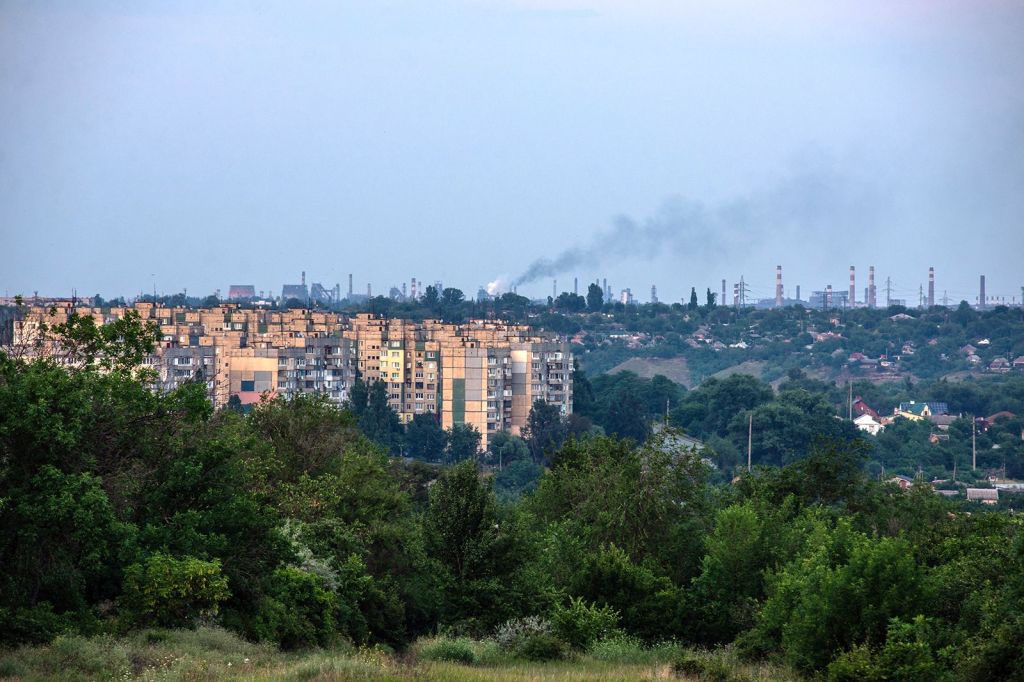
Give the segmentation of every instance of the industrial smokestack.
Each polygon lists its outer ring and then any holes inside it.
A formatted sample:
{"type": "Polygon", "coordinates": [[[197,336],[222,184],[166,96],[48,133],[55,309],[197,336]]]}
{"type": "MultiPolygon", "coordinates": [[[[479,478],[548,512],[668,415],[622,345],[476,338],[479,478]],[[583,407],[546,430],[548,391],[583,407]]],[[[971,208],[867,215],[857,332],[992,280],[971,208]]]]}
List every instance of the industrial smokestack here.
{"type": "Polygon", "coordinates": [[[553,300],[558,297],[557,296],[557,279],[553,279],[552,292],[552,298],[553,300]]]}
{"type": "Polygon", "coordinates": [[[578,295],[578,277],[574,277],[574,284],[573,291],[574,295],[578,295]]]}
{"type": "Polygon", "coordinates": [[[826,287],[825,298],[825,309],[832,309],[833,297],[833,292],[832,285],[828,284],[826,287]]]}
{"type": "Polygon", "coordinates": [[[856,297],[855,274],[855,265],[850,265],[848,302],[848,306],[852,308],[854,306],[856,297]]]}
{"type": "Polygon", "coordinates": [[[776,307],[781,307],[783,304],[783,295],[782,272],[782,266],[777,264],[776,271],[775,303],[776,307]]]}
{"type": "Polygon", "coordinates": [[[610,290],[608,286],[607,278],[603,278],[602,283],[602,289],[604,300],[609,301],[610,299],[610,290]]]}
{"type": "Polygon", "coordinates": [[[721,281],[721,295],[720,304],[724,306],[727,305],[726,300],[726,279],[723,278],[721,281]]]}
{"type": "Polygon", "coordinates": [[[986,288],[985,275],[980,275],[979,307],[984,309],[986,306],[986,288]]]}
{"type": "Polygon", "coordinates": [[[367,282],[367,297],[368,299],[372,298],[372,291],[371,284],[367,282]]]}
{"type": "Polygon", "coordinates": [[[929,308],[933,307],[935,304],[935,299],[934,294],[935,290],[934,271],[934,267],[929,267],[928,276],[928,291],[927,304],[929,308]]]}
{"type": "Polygon", "coordinates": [[[305,287],[306,281],[306,272],[302,270],[301,275],[301,285],[305,287]]]}
{"type": "Polygon", "coordinates": [[[869,266],[868,282],[868,293],[866,302],[869,308],[876,308],[876,302],[875,273],[875,267],[873,266],[869,266]]]}
{"type": "Polygon", "coordinates": [[[656,287],[657,286],[652,284],[651,289],[651,303],[658,303],[657,292],[656,287]]]}
{"type": "Polygon", "coordinates": [[[351,300],[353,293],[353,274],[349,272],[348,279],[348,296],[351,300]]]}
{"type": "Polygon", "coordinates": [[[417,282],[415,277],[411,277],[410,288],[411,297],[413,300],[417,300],[417,282]]]}
{"type": "Polygon", "coordinates": [[[738,283],[734,284],[734,288],[733,303],[734,307],[738,307],[740,299],[739,287],[738,283]]]}
{"type": "Polygon", "coordinates": [[[795,288],[796,294],[796,299],[797,301],[801,301],[801,289],[800,285],[796,285],[796,290],[795,288]]]}

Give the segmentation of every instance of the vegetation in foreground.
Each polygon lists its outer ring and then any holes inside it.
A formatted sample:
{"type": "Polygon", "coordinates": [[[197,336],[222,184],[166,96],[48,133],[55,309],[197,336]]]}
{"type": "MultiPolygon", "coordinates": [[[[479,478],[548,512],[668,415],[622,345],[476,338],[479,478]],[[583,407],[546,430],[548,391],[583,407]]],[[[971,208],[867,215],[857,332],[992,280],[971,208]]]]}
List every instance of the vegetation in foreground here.
{"type": "Polygon", "coordinates": [[[124,679],[170,682],[181,680],[490,680],[639,680],[666,679],[768,681],[797,679],[793,672],[775,665],[741,662],[732,652],[695,650],[672,644],[645,646],[628,636],[604,641],[587,653],[568,654],[556,660],[532,661],[505,650],[494,640],[426,638],[399,655],[379,647],[337,647],[327,650],[283,652],[268,644],[254,645],[219,627],[202,626],[194,630],[145,629],[123,637],[63,635],[46,645],[27,645],[0,654],[0,679],[39,680],[124,679]]]}
{"type": "Polygon", "coordinates": [[[545,466],[533,493],[502,505],[473,459],[446,469],[395,460],[364,436],[353,412],[316,397],[265,402],[249,415],[212,411],[200,382],[160,396],[136,369],[154,341],[138,329],[98,330],[78,320],[61,341],[75,363],[0,357],[0,639],[5,647],[42,644],[3,653],[4,675],[65,676],[105,677],[109,661],[125,662],[118,675],[158,675],[160,657],[187,659],[191,677],[218,679],[227,669],[268,659],[271,677],[401,678],[424,670],[435,679],[472,679],[472,675],[586,675],[591,669],[612,678],[669,674],[709,680],[764,673],[845,680],[1024,680],[1024,536],[1020,516],[944,501],[925,488],[906,492],[872,481],[864,472],[865,446],[858,441],[815,441],[793,452],[782,467],[763,467],[729,484],[714,485],[701,455],[661,437],[642,442],[590,434],[541,451],[545,466]],[[254,644],[211,644],[224,633],[151,634],[212,622],[254,644]],[[715,652],[707,655],[679,648],[659,659],[666,640],[715,652]],[[241,650],[242,662],[204,652],[241,650]]]}

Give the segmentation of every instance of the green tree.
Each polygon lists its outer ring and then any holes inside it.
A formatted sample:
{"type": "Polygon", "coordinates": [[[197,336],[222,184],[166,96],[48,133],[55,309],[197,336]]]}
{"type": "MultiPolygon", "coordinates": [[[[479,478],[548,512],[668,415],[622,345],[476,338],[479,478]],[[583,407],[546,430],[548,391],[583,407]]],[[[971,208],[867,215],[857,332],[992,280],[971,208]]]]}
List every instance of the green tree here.
{"type": "Polygon", "coordinates": [[[514,578],[522,563],[517,535],[513,524],[502,523],[497,516],[494,497],[489,487],[479,480],[477,464],[470,459],[447,470],[432,488],[425,526],[430,552],[442,565],[448,584],[441,620],[442,624],[461,628],[473,632],[486,632],[516,614],[517,591],[514,578]]]}
{"type": "Polygon", "coordinates": [[[588,292],[586,297],[587,307],[590,311],[595,312],[602,310],[603,306],[604,293],[602,290],[601,286],[596,283],[591,283],[588,287],[588,292]]]}
{"type": "Polygon", "coordinates": [[[607,432],[623,438],[629,438],[641,444],[650,434],[650,426],[644,418],[645,409],[635,390],[624,384],[618,388],[609,404],[607,412],[602,423],[607,432]]]}
{"type": "Polygon", "coordinates": [[[470,424],[455,424],[447,431],[447,440],[448,444],[447,457],[448,461],[454,463],[469,460],[475,461],[479,454],[480,450],[481,434],[470,424]]]}
{"type": "Polygon", "coordinates": [[[716,307],[716,294],[714,293],[708,287],[706,294],[706,308],[710,311],[716,307]]]}
{"type": "Polygon", "coordinates": [[[360,415],[358,423],[360,428],[369,439],[379,444],[390,452],[398,452],[401,445],[402,426],[397,414],[390,406],[388,401],[387,386],[385,382],[377,380],[370,387],[365,411],[360,415]]]}
{"type": "Polygon", "coordinates": [[[440,296],[437,287],[428,284],[421,299],[422,305],[429,310],[436,310],[440,303],[440,296]]]}
{"type": "Polygon", "coordinates": [[[757,614],[758,602],[764,595],[763,573],[769,562],[764,547],[762,523],[751,503],[740,505],[732,505],[717,512],[714,531],[706,539],[706,551],[701,563],[701,574],[693,583],[690,600],[696,617],[692,619],[695,639],[706,644],[730,643],[739,633],[751,627],[757,614]]]}
{"type": "Polygon", "coordinates": [[[541,399],[536,399],[533,404],[526,425],[523,431],[523,437],[529,446],[535,463],[542,463],[550,456],[552,452],[560,447],[565,437],[565,430],[560,411],[558,407],[541,399]]]}
{"type": "Polygon", "coordinates": [[[441,303],[447,307],[455,307],[462,303],[465,299],[465,295],[460,289],[448,287],[443,290],[441,294],[441,303]]]}
{"type": "Polygon", "coordinates": [[[698,299],[696,292],[695,287],[691,287],[691,292],[688,307],[691,310],[697,310],[699,306],[698,299]]]}
{"type": "Polygon", "coordinates": [[[512,463],[521,460],[530,458],[531,454],[528,444],[521,438],[504,431],[500,431],[490,436],[488,447],[490,458],[494,463],[498,464],[499,470],[512,463]]]}
{"type": "Polygon", "coordinates": [[[348,393],[348,407],[357,418],[361,418],[366,411],[369,398],[369,387],[367,383],[360,378],[356,378],[348,393]]]}
{"type": "Polygon", "coordinates": [[[405,441],[407,454],[414,458],[434,462],[442,461],[445,455],[445,449],[448,442],[446,433],[441,427],[435,414],[416,414],[406,427],[405,441]]]}
{"type": "Polygon", "coordinates": [[[192,627],[201,619],[209,619],[217,614],[221,603],[229,597],[228,580],[221,573],[219,561],[204,561],[191,557],[176,558],[162,553],[154,553],[146,558],[144,562],[133,564],[125,569],[125,585],[124,604],[133,622],[145,626],[174,627],[192,627]]]}

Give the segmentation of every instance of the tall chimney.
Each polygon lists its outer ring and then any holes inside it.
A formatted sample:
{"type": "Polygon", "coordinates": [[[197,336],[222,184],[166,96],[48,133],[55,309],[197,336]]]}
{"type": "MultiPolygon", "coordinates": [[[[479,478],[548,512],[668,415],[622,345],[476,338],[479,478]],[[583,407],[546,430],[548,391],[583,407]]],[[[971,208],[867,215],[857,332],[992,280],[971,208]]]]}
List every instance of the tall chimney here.
{"type": "Polygon", "coordinates": [[[371,285],[368,281],[367,286],[367,297],[368,299],[372,298],[372,290],[371,285]]]}
{"type": "Polygon", "coordinates": [[[832,307],[833,292],[832,285],[828,284],[826,287],[825,296],[825,309],[831,309],[832,307]]]}
{"type": "Polygon", "coordinates": [[[578,277],[574,276],[574,284],[573,291],[574,295],[578,295],[578,277]]]}
{"type": "Polygon", "coordinates": [[[553,299],[557,298],[557,279],[553,279],[552,298],[553,299]]]}
{"type": "Polygon", "coordinates": [[[935,283],[934,278],[934,268],[929,266],[928,277],[928,291],[927,304],[929,308],[933,307],[935,305],[934,290],[935,283]]]}
{"type": "Polygon", "coordinates": [[[874,308],[876,305],[875,271],[875,270],[874,265],[869,266],[868,283],[868,294],[866,302],[869,308],[874,308]]]}
{"type": "Polygon", "coordinates": [[[723,306],[727,305],[726,300],[726,279],[723,278],[721,282],[721,295],[720,304],[723,306]]]}
{"type": "Polygon", "coordinates": [[[739,289],[739,285],[737,282],[734,286],[733,305],[738,307],[740,296],[739,289]]]}
{"type": "Polygon", "coordinates": [[[980,283],[979,308],[985,308],[986,304],[985,275],[980,275],[980,283]]]}
{"type": "Polygon", "coordinates": [[[349,272],[348,279],[348,296],[351,300],[353,293],[353,274],[349,272]]]}
{"type": "Polygon", "coordinates": [[[781,307],[783,304],[783,295],[782,272],[782,266],[777,264],[776,271],[775,303],[776,307],[781,307]]]}
{"type": "Polygon", "coordinates": [[[306,275],[305,271],[301,271],[301,285],[305,287],[306,281],[306,275]]]}
{"type": "Polygon", "coordinates": [[[412,300],[417,300],[417,282],[415,277],[412,277],[410,283],[410,292],[412,300]]]}
{"type": "Polygon", "coordinates": [[[651,303],[657,303],[658,301],[657,294],[656,285],[652,284],[651,289],[651,303]]]}
{"type": "Polygon", "coordinates": [[[855,274],[855,266],[851,265],[850,267],[848,300],[847,305],[852,308],[854,306],[856,297],[855,274]]]}

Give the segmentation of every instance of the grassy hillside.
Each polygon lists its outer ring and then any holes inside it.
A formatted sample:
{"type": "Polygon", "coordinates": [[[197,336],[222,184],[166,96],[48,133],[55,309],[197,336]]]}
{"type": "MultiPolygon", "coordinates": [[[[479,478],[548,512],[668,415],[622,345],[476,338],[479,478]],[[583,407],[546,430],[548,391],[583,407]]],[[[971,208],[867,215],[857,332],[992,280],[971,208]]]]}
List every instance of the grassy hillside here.
{"type": "Polygon", "coordinates": [[[688,389],[693,388],[693,381],[686,361],[684,357],[668,358],[657,358],[635,357],[622,362],[611,369],[606,373],[613,374],[623,371],[629,371],[645,378],[651,378],[657,375],[662,375],[675,382],[684,386],[688,389]]]}

